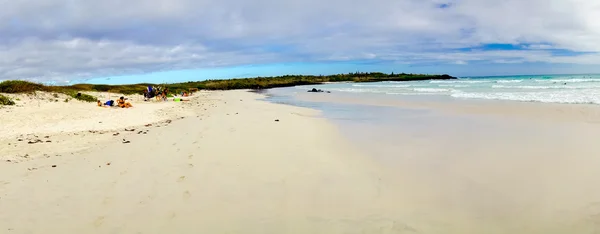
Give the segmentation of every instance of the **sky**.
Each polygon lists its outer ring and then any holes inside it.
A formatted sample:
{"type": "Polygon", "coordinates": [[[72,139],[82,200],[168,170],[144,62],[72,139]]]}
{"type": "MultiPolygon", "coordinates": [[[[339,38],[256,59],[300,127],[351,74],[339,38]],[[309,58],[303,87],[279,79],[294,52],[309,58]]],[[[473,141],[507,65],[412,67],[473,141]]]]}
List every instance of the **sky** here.
{"type": "Polygon", "coordinates": [[[0,80],[19,79],[56,84],[83,83],[112,83],[167,82],[292,74],[328,74],[365,71],[447,74],[458,76],[485,76],[500,75],[600,73],[600,1],[592,0],[330,0],[112,0],[95,1],[73,0],[0,0],[0,80]]]}

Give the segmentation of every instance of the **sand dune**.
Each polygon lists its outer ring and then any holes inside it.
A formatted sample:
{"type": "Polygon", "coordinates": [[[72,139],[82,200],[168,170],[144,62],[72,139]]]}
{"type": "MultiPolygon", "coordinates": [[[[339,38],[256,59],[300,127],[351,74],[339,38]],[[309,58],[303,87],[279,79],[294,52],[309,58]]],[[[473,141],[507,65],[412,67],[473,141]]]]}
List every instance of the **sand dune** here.
{"type": "MultiPolygon", "coordinates": [[[[112,134],[131,133],[123,129],[134,129],[135,127],[188,116],[195,116],[195,112],[190,107],[189,102],[144,102],[140,95],[123,96],[128,97],[134,108],[125,109],[119,108],[102,108],[93,103],[83,102],[76,100],[64,101],[68,96],[60,94],[54,94],[42,92],[31,94],[7,95],[17,100],[17,105],[0,108],[0,116],[2,127],[0,135],[0,160],[13,162],[60,155],[76,150],[88,148],[95,145],[102,145],[107,140],[114,138],[112,134]]],[[[120,94],[98,93],[88,93],[104,101],[119,98],[120,94]]],[[[204,98],[208,93],[199,92],[195,97],[204,98]]]]}

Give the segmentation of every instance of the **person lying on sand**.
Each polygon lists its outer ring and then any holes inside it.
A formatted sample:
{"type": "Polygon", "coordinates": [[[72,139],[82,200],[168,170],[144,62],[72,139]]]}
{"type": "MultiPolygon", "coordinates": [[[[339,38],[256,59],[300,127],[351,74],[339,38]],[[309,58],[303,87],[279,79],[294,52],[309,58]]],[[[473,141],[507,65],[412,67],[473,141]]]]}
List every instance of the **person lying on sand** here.
{"type": "Polygon", "coordinates": [[[126,108],[133,107],[129,102],[125,102],[125,101],[124,97],[120,97],[117,101],[117,106],[122,108],[126,108]]]}
{"type": "Polygon", "coordinates": [[[98,99],[97,104],[100,107],[107,107],[105,108],[113,106],[114,101],[112,100],[106,101],[108,102],[103,103],[99,100],[98,99]]]}

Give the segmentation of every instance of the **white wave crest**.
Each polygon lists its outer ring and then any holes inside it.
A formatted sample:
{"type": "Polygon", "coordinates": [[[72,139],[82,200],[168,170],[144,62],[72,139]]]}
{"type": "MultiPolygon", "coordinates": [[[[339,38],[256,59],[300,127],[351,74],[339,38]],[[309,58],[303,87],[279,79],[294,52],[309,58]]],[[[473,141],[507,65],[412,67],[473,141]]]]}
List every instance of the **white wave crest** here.
{"type": "Polygon", "coordinates": [[[521,92],[517,93],[505,92],[484,93],[480,92],[476,93],[456,92],[450,95],[455,98],[478,99],[501,100],[532,102],[554,103],[575,104],[600,104],[600,97],[597,92],[587,92],[579,91],[573,92],[556,91],[554,92],[521,92]]]}
{"type": "Polygon", "coordinates": [[[447,92],[451,91],[451,89],[435,88],[414,88],[413,91],[420,92],[447,92]]]}
{"type": "Polygon", "coordinates": [[[418,96],[425,95],[439,95],[435,93],[419,93],[409,92],[405,93],[393,92],[388,92],[385,94],[394,95],[402,95],[413,96],[420,95],[418,96]]]}
{"type": "Polygon", "coordinates": [[[524,80],[500,80],[496,81],[496,83],[519,83],[523,81],[524,80]]]}
{"type": "Polygon", "coordinates": [[[460,88],[470,87],[470,85],[464,85],[458,84],[454,85],[450,84],[441,84],[437,86],[441,87],[445,87],[460,88]]]}
{"type": "Polygon", "coordinates": [[[493,81],[485,80],[434,80],[430,81],[431,84],[442,83],[448,84],[459,83],[466,83],[470,84],[483,83],[490,83],[493,81]]]}
{"type": "Polygon", "coordinates": [[[327,90],[334,91],[342,92],[361,93],[385,93],[385,91],[381,90],[373,89],[355,88],[332,88],[327,90]]]}
{"type": "Polygon", "coordinates": [[[567,87],[563,86],[515,86],[497,85],[493,85],[492,88],[501,89],[564,89],[562,88],[567,89],[567,87]]]}
{"type": "Polygon", "coordinates": [[[410,85],[391,85],[393,84],[385,85],[377,85],[359,84],[354,84],[351,86],[356,87],[365,87],[382,88],[407,88],[412,86],[410,85]]]}
{"type": "Polygon", "coordinates": [[[580,78],[576,79],[537,79],[533,80],[536,82],[543,83],[573,83],[592,82],[600,82],[600,79],[584,78],[580,78]]]}

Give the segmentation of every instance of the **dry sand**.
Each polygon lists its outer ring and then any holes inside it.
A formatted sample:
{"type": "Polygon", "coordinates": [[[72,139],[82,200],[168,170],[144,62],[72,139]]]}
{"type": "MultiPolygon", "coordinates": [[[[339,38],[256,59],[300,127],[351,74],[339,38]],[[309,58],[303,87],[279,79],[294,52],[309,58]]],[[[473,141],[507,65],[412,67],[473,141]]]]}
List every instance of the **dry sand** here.
{"type": "MultiPolygon", "coordinates": [[[[122,96],[127,97],[134,107],[125,109],[115,107],[109,108],[99,107],[95,104],[71,99],[65,102],[69,97],[63,94],[56,94],[41,92],[31,94],[9,94],[5,95],[17,100],[17,105],[0,107],[1,130],[0,135],[0,160],[16,162],[38,158],[56,156],[97,145],[103,145],[107,140],[114,139],[113,134],[129,133],[126,129],[133,129],[138,126],[163,122],[169,119],[176,119],[180,117],[195,116],[195,113],[188,102],[144,102],[141,95],[127,95],[87,92],[103,101],[110,99],[114,100],[122,96]]],[[[207,93],[200,92],[195,96],[189,98],[199,98],[206,97],[207,93]]]]}
{"type": "MultiPolygon", "coordinates": [[[[197,115],[138,129],[148,130],[147,134],[128,133],[124,131],[99,145],[91,144],[88,148],[64,155],[37,158],[16,163],[1,162],[0,168],[0,233],[258,233],[398,233],[412,228],[385,212],[392,198],[388,196],[382,178],[383,174],[369,160],[358,154],[340,138],[335,128],[323,119],[311,117],[319,113],[309,109],[273,104],[256,100],[260,95],[241,91],[207,93],[205,97],[184,104],[197,115]],[[123,137],[131,143],[122,143],[123,137]]],[[[42,151],[50,155],[57,149],[49,145],[42,151]]],[[[79,136],[72,136],[68,141],[79,141],[79,136]]],[[[122,112],[131,110],[93,110],[122,112]]],[[[20,145],[21,150],[28,145],[20,145]]]]}

